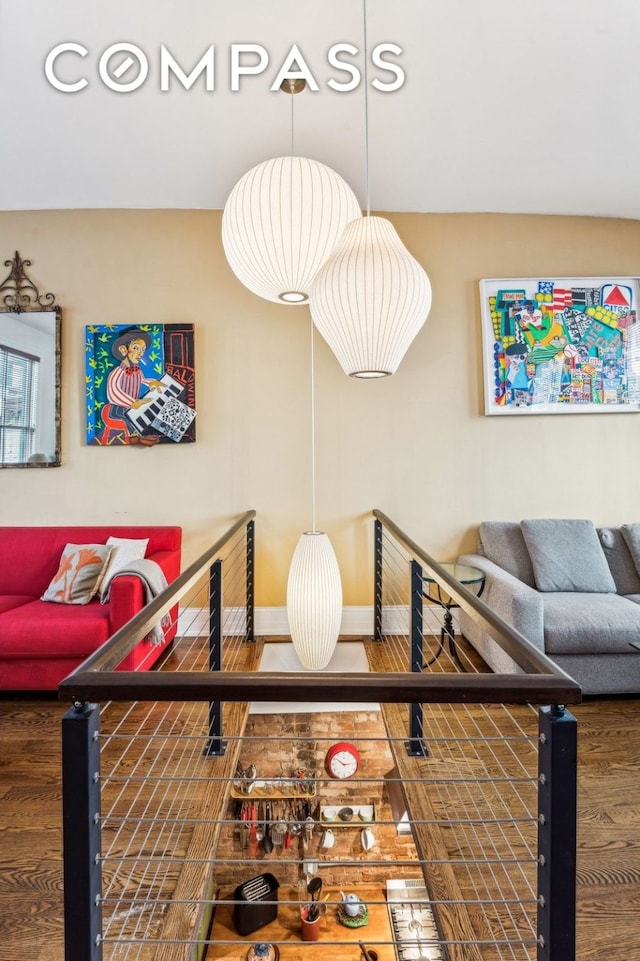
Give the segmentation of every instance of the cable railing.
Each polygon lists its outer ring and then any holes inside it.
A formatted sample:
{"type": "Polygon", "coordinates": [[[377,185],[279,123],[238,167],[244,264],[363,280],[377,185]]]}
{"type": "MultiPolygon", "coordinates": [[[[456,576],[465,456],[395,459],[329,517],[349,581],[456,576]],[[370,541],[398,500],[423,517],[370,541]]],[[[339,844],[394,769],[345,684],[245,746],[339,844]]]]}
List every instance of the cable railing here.
{"type": "Polygon", "coordinates": [[[565,705],[579,701],[580,687],[496,617],[485,605],[376,510],[374,523],[375,595],[373,638],[339,642],[355,647],[347,671],[264,670],[265,654],[290,648],[286,639],[255,638],[253,624],[254,512],[247,512],[193,565],[61,685],[60,694],[74,702],[63,723],[66,961],[245,958],[260,943],[284,961],[298,956],[307,929],[304,911],[318,912],[319,942],[305,946],[346,961],[361,956],[360,940],[374,961],[406,961],[426,957],[454,961],[573,961],[571,888],[575,883],[575,724],[565,705]],[[180,608],[177,638],[158,671],[126,673],[114,668],[166,613],[180,608]],[[481,619],[522,667],[523,674],[500,676],[490,673],[457,630],[457,610],[481,619]],[[324,765],[338,737],[358,754],[358,772],[345,780],[330,775],[324,765]],[[443,635],[443,607],[428,598],[434,584],[460,607],[449,608],[453,621],[443,635]],[[356,892],[367,917],[346,915],[345,891],[356,892]],[[309,886],[318,877],[322,894],[315,909],[309,886]]]}
{"type": "Polygon", "coordinates": [[[495,957],[571,958],[575,957],[576,723],[565,704],[580,701],[579,686],[533,645],[494,614],[482,600],[483,572],[438,563],[380,511],[374,511],[375,577],[375,637],[394,650],[397,662],[409,661],[412,672],[468,678],[468,704],[410,705],[408,750],[422,760],[423,788],[441,825],[432,825],[426,845],[438,845],[447,852],[450,874],[445,882],[435,874],[429,886],[434,902],[446,901],[450,888],[457,888],[461,904],[479,900],[484,905],[471,924],[475,931],[494,931],[495,947],[503,940],[506,949],[495,957]],[[494,677],[463,635],[459,613],[477,622],[515,663],[520,673],[499,675],[504,700],[498,709],[481,694],[487,677],[494,677]],[[535,934],[535,950],[526,947],[523,928],[535,934]],[[552,865],[561,863],[567,868],[561,886],[552,865]],[[516,904],[523,898],[518,910],[500,910],[497,905],[516,904]],[[569,685],[568,697],[554,685],[569,685]],[[453,573],[470,581],[466,587],[453,573]],[[564,763],[553,760],[557,751],[564,763]],[[518,943],[523,953],[515,954],[518,943]]]}

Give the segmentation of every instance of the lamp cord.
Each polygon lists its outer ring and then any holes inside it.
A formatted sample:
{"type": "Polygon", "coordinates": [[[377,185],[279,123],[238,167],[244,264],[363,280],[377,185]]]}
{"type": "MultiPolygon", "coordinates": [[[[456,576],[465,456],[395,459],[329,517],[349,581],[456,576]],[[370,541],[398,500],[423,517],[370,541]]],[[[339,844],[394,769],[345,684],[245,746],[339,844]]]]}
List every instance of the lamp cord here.
{"type": "Polygon", "coordinates": [[[363,33],[364,55],[364,94],[365,116],[365,171],[366,193],[366,215],[370,217],[370,186],[369,163],[369,121],[368,98],[368,63],[367,18],[367,0],[363,0],[363,33]]]}
{"type": "Polygon", "coordinates": [[[311,338],[311,349],[310,353],[311,357],[311,465],[312,483],[311,487],[312,495],[312,531],[316,531],[316,490],[315,467],[315,375],[314,370],[315,366],[314,361],[314,325],[312,317],[310,326],[311,338]]]}

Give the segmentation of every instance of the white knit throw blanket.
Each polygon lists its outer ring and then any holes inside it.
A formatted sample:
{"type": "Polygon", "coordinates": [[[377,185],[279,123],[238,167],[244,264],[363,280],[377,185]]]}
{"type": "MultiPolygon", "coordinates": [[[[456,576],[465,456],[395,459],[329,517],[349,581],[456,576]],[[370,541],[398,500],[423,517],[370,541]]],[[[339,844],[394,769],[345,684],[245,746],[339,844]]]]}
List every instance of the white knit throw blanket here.
{"type": "MultiPolygon", "coordinates": [[[[149,603],[163,591],[169,585],[162,569],[155,561],[145,558],[130,561],[127,566],[117,570],[102,589],[100,597],[101,603],[107,603],[110,596],[111,583],[117,577],[125,575],[133,575],[139,578],[142,584],[145,595],[145,604],[149,603]]],[[[171,621],[169,613],[163,616],[162,621],[154,625],[147,638],[155,644],[161,644],[164,640],[164,629],[170,625],[171,621]]]]}

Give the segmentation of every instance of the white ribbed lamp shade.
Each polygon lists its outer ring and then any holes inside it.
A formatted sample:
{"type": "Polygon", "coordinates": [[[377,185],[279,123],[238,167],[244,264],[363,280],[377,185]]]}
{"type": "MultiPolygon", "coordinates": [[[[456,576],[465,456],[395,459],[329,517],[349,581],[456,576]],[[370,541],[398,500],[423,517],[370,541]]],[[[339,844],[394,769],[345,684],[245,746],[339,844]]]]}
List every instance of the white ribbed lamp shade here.
{"type": "Polygon", "coordinates": [[[327,535],[321,532],[311,531],[302,534],[295,548],[289,572],[287,590],[287,611],[292,642],[297,655],[303,666],[309,670],[322,670],[329,662],[337,644],[342,616],[342,592],[339,568],[333,548],[327,535]]]}
{"type": "Polygon", "coordinates": [[[625,346],[625,359],[627,379],[627,390],[629,403],[636,404],[640,403],[640,322],[637,321],[627,328],[625,346]]]}
{"type": "Polygon", "coordinates": [[[313,321],[347,374],[364,378],[381,377],[395,372],[410,345],[427,318],[431,305],[431,285],[426,272],[405,248],[392,224],[384,218],[367,215],[348,224],[340,241],[330,257],[317,273],[312,287],[310,306],[313,321]]]}
{"type": "Polygon", "coordinates": [[[225,206],[222,221],[222,242],[229,265],[240,281],[255,294],[273,302],[296,304],[308,302],[311,284],[317,271],[329,256],[350,220],[362,216],[357,199],[345,180],[324,164],[303,157],[287,156],[266,161],[249,170],[234,186],[225,206]]]}

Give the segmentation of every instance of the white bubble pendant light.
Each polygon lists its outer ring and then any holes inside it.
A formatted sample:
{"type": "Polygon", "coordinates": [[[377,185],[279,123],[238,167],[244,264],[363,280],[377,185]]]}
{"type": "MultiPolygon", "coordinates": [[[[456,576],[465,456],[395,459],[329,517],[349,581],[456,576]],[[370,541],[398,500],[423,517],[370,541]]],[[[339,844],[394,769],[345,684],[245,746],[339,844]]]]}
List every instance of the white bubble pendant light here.
{"type": "Polygon", "coordinates": [[[329,256],[348,222],[362,215],[357,199],[345,180],[324,164],[304,157],[283,156],[260,163],[241,177],[230,193],[222,216],[222,243],[228,263],[240,281],[252,292],[270,301],[288,304],[307,303],[314,275],[329,256]]]}
{"type": "Polygon", "coordinates": [[[362,378],[374,378],[393,374],[428,316],[432,298],[430,281],[425,271],[406,249],[390,221],[376,216],[366,216],[350,222],[333,254],[316,275],[312,288],[310,307],[313,321],[347,374],[362,378]]]}

